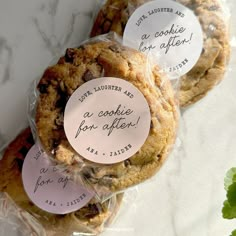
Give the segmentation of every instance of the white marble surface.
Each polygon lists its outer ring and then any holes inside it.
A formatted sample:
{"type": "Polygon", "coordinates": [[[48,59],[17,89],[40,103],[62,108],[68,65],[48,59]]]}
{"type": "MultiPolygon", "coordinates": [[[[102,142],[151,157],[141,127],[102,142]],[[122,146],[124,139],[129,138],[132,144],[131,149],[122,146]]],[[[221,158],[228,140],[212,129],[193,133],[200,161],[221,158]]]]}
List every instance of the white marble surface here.
{"type": "MultiPolygon", "coordinates": [[[[204,99],[183,112],[183,118],[181,126],[181,137],[183,137],[183,143],[177,155],[172,155],[156,177],[152,180],[140,186],[137,198],[129,204],[125,204],[117,220],[103,235],[139,236],[228,236],[236,226],[235,221],[224,220],[221,215],[222,204],[225,198],[225,192],[223,186],[224,175],[229,168],[236,165],[236,51],[234,46],[230,69],[225,80],[218,86],[204,99]]],[[[13,0],[0,0],[0,125],[0,146],[2,146],[15,136],[19,130],[26,126],[27,122],[26,111],[27,91],[31,82],[40,75],[54,56],[67,47],[77,44],[86,38],[90,27],[92,12],[95,6],[95,0],[23,0],[19,1],[13,0]]],[[[236,8],[236,4],[234,0],[229,0],[230,9],[236,8]]],[[[231,28],[236,35],[236,23],[231,28]]],[[[232,22],[236,22],[235,14],[232,22]]],[[[236,38],[233,45],[236,46],[236,38]]]]}

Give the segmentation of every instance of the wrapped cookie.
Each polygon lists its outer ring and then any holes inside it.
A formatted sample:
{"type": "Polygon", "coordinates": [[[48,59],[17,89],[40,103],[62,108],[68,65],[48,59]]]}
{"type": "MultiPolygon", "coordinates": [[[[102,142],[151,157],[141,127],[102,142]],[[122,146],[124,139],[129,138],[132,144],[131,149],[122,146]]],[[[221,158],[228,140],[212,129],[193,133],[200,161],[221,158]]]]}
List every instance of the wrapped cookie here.
{"type": "Polygon", "coordinates": [[[80,177],[100,196],[104,197],[115,192],[119,192],[142,182],[152,177],[160,168],[169,154],[175,141],[178,124],[178,107],[172,87],[168,77],[161,72],[159,67],[143,54],[133,49],[124,46],[111,34],[101,36],[87,41],[78,48],[68,48],[65,54],[57,63],[46,70],[37,85],[37,89],[31,97],[30,108],[32,128],[36,131],[36,135],[43,148],[52,159],[63,165],[80,177]]]}
{"type": "MultiPolygon", "coordinates": [[[[42,236],[43,235],[47,236],[58,235],[68,236],[74,233],[80,233],[80,235],[96,235],[102,231],[112,222],[119,208],[123,195],[123,194],[114,195],[112,198],[108,199],[102,203],[93,198],[85,205],[76,211],[65,214],[61,213],[55,214],[51,213],[53,208],[58,208],[54,211],[62,212],[69,208],[69,206],[76,205],[81,198],[71,201],[66,198],[62,199],[67,202],[66,207],[59,209],[57,199],[50,190],[46,189],[45,185],[50,184],[49,189],[56,191],[55,186],[53,183],[53,178],[45,180],[46,173],[51,171],[49,167],[40,169],[41,177],[39,185],[32,183],[35,187],[34,195],[41,198],[48,197],[47,202],[42,199],[36,199],[36,197],[29,198],[30,193],[29,189],[33,186],[27,186],[27,181],[25,180],[26,172],[31,170],[24,170],[26,164],[23,162],[25,161],[29,162],[26,156],[28,152],[32,147],[34,143],[29,127],[21,133],[8,147],[4,153],[3,158],[0,162],[0,179],[0,191],[2,192],[0,196],[0,215],[4,215],[4,218],[9,221],[8,224],[18,224],[19,232],[22,232],[22,235],[26,235],[26,231],[31,234],[42,236]],[[51,206],[43,206],[46,204],[51,204],[51,206]],[[38,192],[42,190],[42,195],[38,192]]],[[[66,186],[64,191],[70,191],[69,194],[73,195],[73,191],[66,186]]],[[[35,174],[27,177],[34,179],[34,175],[38,175],[34,170],[35,174]]],[[[39,158],[38,153],[32,159],[39,158]]],[[[52,172],[56,172],[55,166],[52,172]]],[[[37,164],[42,165],[39,161],[37,164]]]]}
{"type": "Polygon", "coordinates": [[[149,0],[106,0],[96,17],[91,33],[91,37],[113,31],[124,36],[124,42],[143,52],[153,51],[157,56],[161,55],[157,60],[160,64],[165,58],[164,64],[168,60],[167,70],[170,72],[177,72],[176,76],[181,77],[179,97],[181,107],[187,106],[196,102],[206,95],[206,93],[222,80],[226,71],[230,54],[229,32],[228,25],[228,15],[225,10],[225,5],[219,0],[208,0],[204,1],[200,0],[187,0],[169,1],[159,0],[150,2],[149,0]]]}

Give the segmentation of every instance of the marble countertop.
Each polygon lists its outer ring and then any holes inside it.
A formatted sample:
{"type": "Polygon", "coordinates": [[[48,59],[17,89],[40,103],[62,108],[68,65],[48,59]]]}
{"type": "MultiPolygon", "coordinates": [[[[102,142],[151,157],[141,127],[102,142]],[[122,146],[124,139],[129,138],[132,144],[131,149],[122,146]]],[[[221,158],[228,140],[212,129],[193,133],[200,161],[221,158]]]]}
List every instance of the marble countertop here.
{"type": "MultiPolygon", "coordinates": [[[[108,236],[190,236],[228,236],[236,226],[235,221],[223,220],[221,212],[222,205],[225,198],[225,192],[223,182],[226,171],[236,165],[236,38],[232,39],[233,46],[230,69],[225,78],[207,97],[182,112],[182,118],[180,134],[182,141],[177,154],[172,155],[155,178],[139,187],[137,196],[131,204],[124,204],[120,214],[116,221],[103,235],[108,236]]],[[[52,59],[66,48],[78,44],[83,40],[87,38],[92,21],[92,13],[95,7],[95,0],[70,0],[66,1],[58,0],[10,0],[6,1],[0,0],[0,115],[0,148],[6,144],[23,128],[27,125],[27,116],[26,112],[27,92],[31,82],[41,74],[52,59]]],[[[236,1],[228,0],[230,9],[236,8],[236,1]]],[[[236,23],[232,27],[232,31],[236,36],[236,23]]],[[[236,22],[235,14],[231,22],[236,22]]]]}

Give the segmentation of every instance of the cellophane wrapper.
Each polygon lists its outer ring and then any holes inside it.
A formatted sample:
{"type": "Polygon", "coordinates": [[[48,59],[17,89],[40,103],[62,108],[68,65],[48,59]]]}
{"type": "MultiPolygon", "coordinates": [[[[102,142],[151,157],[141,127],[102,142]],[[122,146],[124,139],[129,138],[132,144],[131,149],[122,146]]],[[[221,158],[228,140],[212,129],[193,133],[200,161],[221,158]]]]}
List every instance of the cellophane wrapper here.
{"type": "MultiPolygon", "coordinates": [[[[29,92],[28,112],[29,122],[36,141],[41,144],[43,148],[51,159],[63,168],[67,168],[70,172],[73,179],[81,181],[95,192],[98,198],[102,201],[117,193],[121,192],[152,177],[158,170],[171,151],[173,147],[177,135],[179,115],[178,102],[176,98],[174,90],[169,79],[153,61],[152,56],[146,56],[135,50],[122,46],[122,40],[115,32],[103,35],[90,39],[84,42],[76,48],[67,49],[65,56],[57,59],[57,64],[53,63],[44,73],[41,79],[34,82],[29,92]],[[143,79],[143,83],[147,85],[153,93],[157,93],[161,94],[163,90],[166,94],[153,101],[149,101],[149,106],[151,110],[152,121],[150,135],[152,132],[156,133],[166,132],[161,130],[165,129],[165,121],[170,130],[170,134],[167,138],[167,144],[164,145],[164,154],[158,154],[161,150],[155,151],[155,155],[151,157],[147,155],[145,160],[140,159],[141,165],[135,163],[137,161],[135,155],[120,163],[114,164],[100,164],[93,162],[87,160],[71,148],[63,130],[64,126],[63,119],[65,107],[62,107],[62,111],[58,119],[51,121],[53,125],[59,121],[60,124],[55,129],[59,128],[61,135],[56,137],[56,147],[53,145],[46,147],[42,137],[47,139],[48,137],[43,136],[39,133],[37,121],[39,123],[42,118],[37,115],[40,105],[42,109],[42,99],[47,99],[46,95],[44,96],[41,91],[47,86],[45,83],[51,83],[51,73],[57,66],[66,65],[73,62],[68,62],[68,57],[74,58],[73,53],[80,53],[85,48],[94,47],[94,45],[104,45],[101,47],[110,47],[109,50],[117,52],[119,50],[127,52],[130,56],[130,64],[135,63],[135,59],[132,55],[138,55],[143,58],[142,70],[140,72],[143,79]],[[146,176],[142,178],[138,177],[143,165],[149,162],[156,163],[152,171],[146,170],[146,176]],[[135,183],[130,183],[131,177],[126,175],[132,165],[133,158],[133,165],[137,166],[134,170],[136,177],[135,183]],[[60,147],[66,147],[72,155],[67,159],[60,153],[60,147]],[[166,118],[162,117],[162,113],[161,109],[164,109],[163,113],[167,112],[166,118]],[[158,118],[163,124],[158,125],[158,118]],[[119,182],[125,181],[125,184],[119,184],[119,182]],[[163,107],[158,109],[159,104],[163,107]],[[171,129],[169,126],[168,122],[170,122],[171,129]],[[64,143],[60,146],[61,141],[64,143]],[[158,81],[154,81],[156,77],[158,81]],[[122,177],[122,181],[118,180],[122,177]]],[[[105,62],[96,62],[97,59],[91,59],[84,53],[85,60],[90,61],[85,69],[85,77],[88,78],[88,74],[91,75],[91,64],[93,63],[102,68],[100,74],[96,74],[93,79],[101,77],[118,77],[123,78],[129,82],[129,78],[118,74],[124,72],[110,72],[109,66],[105,66],[106,63],[113,65],[113,62],[104,58],[105,62]]],[[[71,92],[65,96],[65,90],[63,97],[66,97],[66,101],[70,98],[71,92]]],[[[80,64],[76,62],[75,69],[82,68],[80,64]]],[[[158,137],[155,142],[163,142],[162,137],[158,137]]],[[[60,86],[65,82],[65,81],[58,84],[60,86]]],[[[53,129],[48,132],[53,134],[53,129]]],[[[52,129],[49,124],[48,129],[52,129]]],[[[77,87],[81,86],[78,83],[77,87]]],[[[49,114],[52,111],[48,110],[49,114]]],[[[45,119],[46,123],[49,120],[45,119]]]]}

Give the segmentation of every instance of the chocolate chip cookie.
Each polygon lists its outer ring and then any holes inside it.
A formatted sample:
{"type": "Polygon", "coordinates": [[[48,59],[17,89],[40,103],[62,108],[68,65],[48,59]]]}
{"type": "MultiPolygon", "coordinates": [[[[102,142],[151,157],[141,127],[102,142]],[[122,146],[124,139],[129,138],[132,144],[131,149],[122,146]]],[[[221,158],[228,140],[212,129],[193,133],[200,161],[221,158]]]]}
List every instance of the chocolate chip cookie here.
{"type": "MultiPolygon", "coordinates": [[[[204,43],[201,56],[195,66],[185,75],[181,77],[180,86],[180,92],[179,96],[180,104],[183,107],[196,102],[207,94],[208,91],[212,89],[215,85],[223,79],[229,59],[230,52],[228,28],[226,17],[218,0],[177,0],[177,2],[181,3],[192,10],[198,18],[202,27],[204,39],[204,43]]],[[[129,18],[136,8],[149,1],[147,0],[108,0],[98,14],[91,32],[91,36],[94,36],[106,33],[110,31],[113,31],[122,36],[126,25],[129,18]]]]}
{"type": "Polygon", "coordinates": [[[21,176],[22,166],[26,155],[34,143],[29,127],[21,133],[8,147],[5,152],[3,158],[0,162],[0,191],[5,192],[11,197],[18,206],[24,209],[36,218],[43,226],[49,236],[63,236],[72,234],[74,232],[93,233],[95,234],[103,230],[107,223],[112,221],[117,212],[122,198],[122,194],[115,196],[101,204],[92,199],[86,206],[75,212],[64,215],[56,215],[48,213],[40,209],[31,202],[24,190],[21,176]]]}
{"type": "Polygon", "coordinates": [[[72,48],[67,50],[65,56],[61,58],[57,64],[47,69],[38,84],[39,99],[36,111],[36,124],[38,136],[45,150],[54,158],[60,162],[78,167],[84,179],[100,192],[119,191],[142,182],[155,174],[166,158],[173,144],[175,139],[178,120],[178,114],[173,91],[169,81],[165,76],[161,74],[159,68],[155,65],[149,64],[145,55],[135,50],[123,46],[113,40],[108,40],[105,36],[104,40],[96,39],[85,44],[78,48],[72,48]],[[73,150],[66,137],[63,125],[63,117],[66,103],[75,90],[80,86],[90,80],[95,79],[99,79],[101,77],[114,77],[122,79],[134,85],[144,96],[149,106],[151,115],[151,122],[150,131],[145,143],[137,153],[128,159],[117,164],[101,165],[86,160],[73,150]]]}

